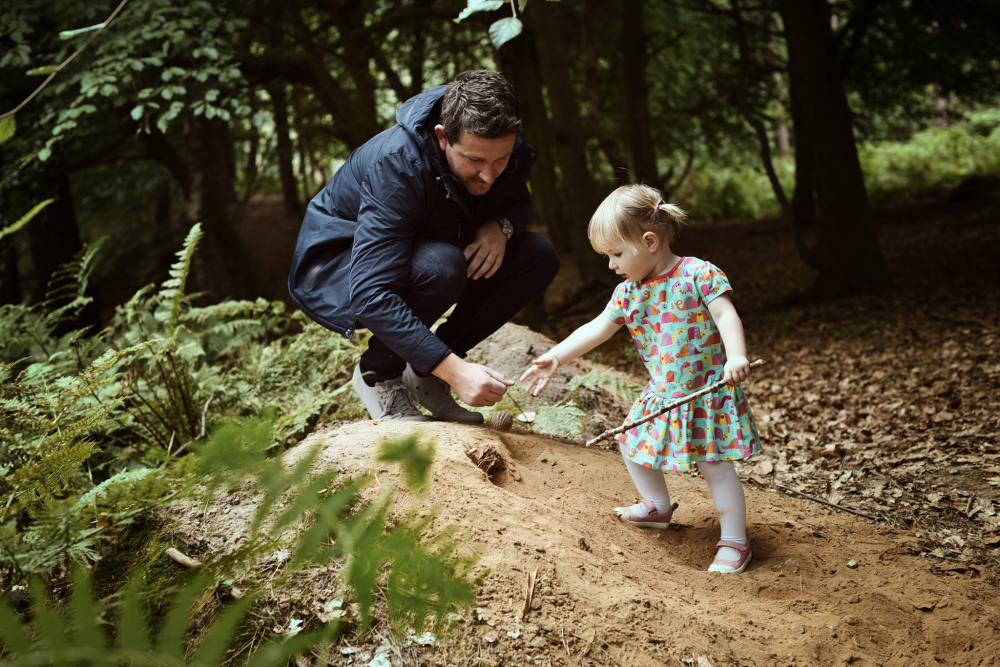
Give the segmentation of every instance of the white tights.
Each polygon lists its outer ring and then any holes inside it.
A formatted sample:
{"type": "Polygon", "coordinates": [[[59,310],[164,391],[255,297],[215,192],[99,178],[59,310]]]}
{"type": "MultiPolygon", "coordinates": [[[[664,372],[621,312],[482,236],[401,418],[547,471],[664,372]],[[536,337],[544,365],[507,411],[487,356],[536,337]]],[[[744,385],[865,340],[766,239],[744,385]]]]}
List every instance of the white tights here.
{"type": "MultiPolygon", "coordinates": [[[[748,544],[746,532],[746,505],[744,491],[732,461],[720,461],[718,462],[698,462],[698,468],[708,484],[719,520],[722,540],[730,540],[744,545],[748,544]]],[[[666,511],[671,503],[669,494],[662,471],[644,467],[624,457],[624,447],[621,446],[622,454],[628,471],[641,497],[653,502],[658,512],[666,511]]],[[[738,559],[739,555],[732,549],[724,548],[719,551],[719,558],[738,559]]],[[[630,508],[638,516],[645,516],[646,508],[640,503],[630,508]]]]}

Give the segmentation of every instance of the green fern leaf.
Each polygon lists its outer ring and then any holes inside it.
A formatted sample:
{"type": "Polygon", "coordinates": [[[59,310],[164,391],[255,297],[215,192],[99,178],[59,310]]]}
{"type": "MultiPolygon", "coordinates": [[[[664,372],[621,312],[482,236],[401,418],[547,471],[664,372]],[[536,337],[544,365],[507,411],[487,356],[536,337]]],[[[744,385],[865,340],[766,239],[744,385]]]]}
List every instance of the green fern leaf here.
{"type": "Polygon", "coordinates": [[[219,619],[215,621],[207,631],[192,662],[196,665],[211,667],[221,664],[227,648],[230,644],[236,629],[246,614],[248,605],[256,599],[252,595],[247,595],[228,607],[219,619]]]}
{"type": "Polygon", "coordinates": [[[212,579],[208,575],[202,574],[194,579],[179,592],[174,599],[171,606],[164,619],[162,628],[158,638],[156,651],[158,655],[177,660],[182,660],[185,650],[185,633],[193,604],[197,598],[205,593],[212,579]]]}
{"type": "Polygon", "coordinates": [[[293,657],[305,651],[311,647],[330,641],[337,631],[338,624],[334,623],[318,631],[310,633],[301,633],[290,638],[280,644],[271,644],[258,649],[247,667],[279,667],[284,665],[293,657]]]}
{"type": "Polygon", "coordinates": [[[575,391],[584,388],[594,391],[605,391],[610,394],[630,403],[634,401],[642,390],[641,386],[626,379],[615,373],[608,371],[593,370],[585,374],[573,377],[567,385],[568,391],[575,391]]]}
{"type": "Polygon", "coordinates": [[[202,228],[200,223],[196,223],[191,229],[185,240],[183,248],[177,253],[178,261],[171,266],[169,274],[172,277],[163,283],[159,295],[167,304],[167,311],[161,315],[166,322],[167,336],[173,336],[176,330],[180,316],[181,309],[185,296],[184,289],[191,270],[193,256],[199,241],[203,236],[202,228]]]}
{"type": "Polygon", "coordinates": [[[144,573],[141,569],[131,573],[131,579],[124,589],[122,594],[123,604],[121,612],[118,616],[118,629],[117,634],[120,649],[126,652],[136,654],[146,653],[149,649],[149,637],[144,620],[144,611],[138,595],[144,573]]]}
{"type": "Polygon", "coordinates": [[[45,589],[41,582],[33,581],[31,587],[31,593],[35,623],[38,629],[42,644],[46,647],[58,647],[66,645],[68,641],[64,627],[63,621],[55,610],[49,607],[46,601],[45,589]]]}
{"type": "Polygon", "coordinates": [[[74,643],[80,647],[95,649],[104,649],[107,642],[102,629],[99,625],[100,610],[92,595],[89,578],[83,575],[83,570],[78,567],[74,569],[74,584],[70,604],[75,632],[74,643]]]}
{"type": "Polygon", "coordinates": [[[582,431],[582,419],[587,414],[571,402],[545,406],[538,410],[533,424],[536,429],[548,433],[572,438],[578,436],[582,431]]]}
{"type": "Polygon", "coordinates": [[[7,649],[16,655],[23,655],[31,651],[31,643],[15,612],[9,605],[4,597],[0,595],[0,638],[7,649]]]}

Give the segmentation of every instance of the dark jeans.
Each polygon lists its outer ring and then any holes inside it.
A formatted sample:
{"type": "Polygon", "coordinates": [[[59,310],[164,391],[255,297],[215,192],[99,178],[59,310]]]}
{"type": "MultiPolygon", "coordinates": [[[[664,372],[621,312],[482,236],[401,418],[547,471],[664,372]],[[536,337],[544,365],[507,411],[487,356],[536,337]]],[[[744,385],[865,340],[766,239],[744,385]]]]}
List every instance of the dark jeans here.
{"type": "MultiPolygon", "coordinates": [[[[527,232],[508,243],[501,266],[492,277],[475,280],[466,277],[468,263],[459,247],[447,243],[435,241],[417,241],[414,246],[409,287],[402,295],[403,299],[423,323],[430,326],[453,305],[457,304],[452,314],[436,331],[436,336],[460,357],[511,319],[532,299],[543,292],[559,270],[559,259],[551,242],[540,234],[527,232]]],[[[361,369],[368,381],[372,383],[401,377],[407,362],[398,356],[374,335],[361,358],[361,369]]]]}

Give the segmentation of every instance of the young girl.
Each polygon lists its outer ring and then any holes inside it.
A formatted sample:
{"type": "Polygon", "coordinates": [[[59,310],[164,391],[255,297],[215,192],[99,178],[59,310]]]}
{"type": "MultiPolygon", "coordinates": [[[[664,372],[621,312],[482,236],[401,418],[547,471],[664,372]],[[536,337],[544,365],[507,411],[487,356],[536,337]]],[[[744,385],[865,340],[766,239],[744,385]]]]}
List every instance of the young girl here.
{"type": "Polygon", "coordinates": [[[721,526],[721,540],[710,572],[741,573],[752,558],[747,537],[745,495],[732,461],[745,459],[760,450],[759,435],[746,399],[738,385],[748,377],[749,367],[742,324],[728,294],[732,290],[724,273],[710,263],[696,258],[676,256],[670,248],[686,215],[678,207],[664,203],[660,191],[645,185],[622,185],[604,200],[590,221],[588,235],[594,249],[608,256],[610,268],[623,278],[603,313],[533,362],[520,379],[536,397],[559,368],[609,339],[625,323],[651,378],[624,423],[638,421],[670,402],[724,377],[730,384],[617,436],[625,464],[642,498],[635,506],[614,508],[618,515],[637,527],[667,528],[673,509],[662,470],[689,471],[695,461],[710,489],[721,526]]]}

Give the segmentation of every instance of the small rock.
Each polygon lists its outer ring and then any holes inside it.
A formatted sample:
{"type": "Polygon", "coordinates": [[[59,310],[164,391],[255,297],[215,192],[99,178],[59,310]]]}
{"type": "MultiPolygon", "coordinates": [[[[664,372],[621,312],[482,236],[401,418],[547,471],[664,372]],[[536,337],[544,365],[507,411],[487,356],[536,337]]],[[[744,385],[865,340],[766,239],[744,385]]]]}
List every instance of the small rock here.
{"type": "Polygon", "coordinates": [[[805,630],[803,626],[792,626],[790,631],[800,634],[804,634],[805,630]]]}
{"type": "Polygon", "coordinates": [[[847,567],[851,569],[857,569],[859,565],[859,564],[857,560],[852,559],[847,563],[847,567]]]}

